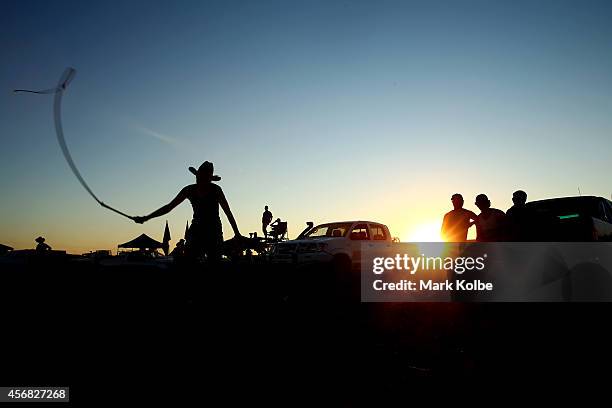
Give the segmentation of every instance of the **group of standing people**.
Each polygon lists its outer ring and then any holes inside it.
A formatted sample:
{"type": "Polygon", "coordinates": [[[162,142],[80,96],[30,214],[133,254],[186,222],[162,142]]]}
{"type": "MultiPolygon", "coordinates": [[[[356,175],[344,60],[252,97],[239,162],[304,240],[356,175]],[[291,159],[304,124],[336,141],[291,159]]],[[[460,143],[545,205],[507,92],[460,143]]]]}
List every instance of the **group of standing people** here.
{"type": "Polygon", "coordinates": [[[477,215],[471,211],[463,208],[464,200],[461,194],[456,193],[450,198],[454,208],[444,216],[441,233],[444,240],[450,242],[466,242],[469,228],[476,226],[476,240],[482,242],[509,241],[526,241],[532,238],[532,218],[530,212],[526,206],[527,194],[523,190],[518,190],[513,193],[512,201],[514,205],[505,213],[501,210],[492,207],[489,198],[484,194],[476,195],[475,204],[481,212],[477,215]]]}

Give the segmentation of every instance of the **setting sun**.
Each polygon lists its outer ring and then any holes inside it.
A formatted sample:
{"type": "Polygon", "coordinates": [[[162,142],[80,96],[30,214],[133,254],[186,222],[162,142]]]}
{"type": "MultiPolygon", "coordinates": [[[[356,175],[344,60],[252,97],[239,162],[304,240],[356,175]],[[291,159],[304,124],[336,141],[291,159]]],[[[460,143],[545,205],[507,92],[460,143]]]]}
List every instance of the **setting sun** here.
{"type": "Polygon", "coordinates": [[[433,221],[428,223],[422,224],[409,231],[403,238],[402,241],[409,242],[442,242],[442,239],[440,235],[441,225],[441,221],[433,221]]]}

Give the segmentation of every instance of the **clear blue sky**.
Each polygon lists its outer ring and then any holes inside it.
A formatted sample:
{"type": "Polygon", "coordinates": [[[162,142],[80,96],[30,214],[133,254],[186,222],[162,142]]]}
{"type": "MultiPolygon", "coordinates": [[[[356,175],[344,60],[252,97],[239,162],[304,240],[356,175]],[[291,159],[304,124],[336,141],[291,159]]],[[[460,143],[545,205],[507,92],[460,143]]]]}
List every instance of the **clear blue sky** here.
{"type": "MultiPolygon", "coordinates": [[[[64,99],[64,129],[76,163],[93,189],[103,200],[131,214],[144,215],[170,200],[182,186],[194,181],[186,167],[212,160],[243,233],[258,230],[263,205],[269,204],[274,215],[289,220],[291,236],[298,233],[307,219],[317,222],[356,218],[376,219],[389,224],[394,235],[406,238],[423,224],[439,222],[453,192],[463,192],[469,209],[477,192],[487,193],[496,207],[508,209],[512,190],[524,188],[533,199],[581,193],[611,196],[612,121],[612,2],[606,1],[307,1],[221,1],[126,1],[82,2],[21,0],[0,3],[0,164],[3,176],[0,180],[0,242],[21,248],[34,245],[33,238],[44,234],[52,246],[76,251],[112,247],[144,231],[161,240],[164,218],[139,226],[98,207],[73,178],[54,137],[51,96],[11,94],[13,88],[51,88],[67,65],[79,71],[64,99]]],[[[188,203],[167,217],[176,239],[191,215],[188,203]]],[[[224,219],[226,239],[231,231],[224,219]]]]}

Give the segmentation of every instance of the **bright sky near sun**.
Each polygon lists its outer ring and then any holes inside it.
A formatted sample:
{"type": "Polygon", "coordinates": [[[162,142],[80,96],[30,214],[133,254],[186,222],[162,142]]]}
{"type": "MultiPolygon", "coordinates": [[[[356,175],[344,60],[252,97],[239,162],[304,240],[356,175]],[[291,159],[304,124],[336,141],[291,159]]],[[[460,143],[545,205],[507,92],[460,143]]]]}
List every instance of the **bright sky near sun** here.
{"type": "MultiPolygon", "coordinates": [[[[98,1],[3,1],[0,6],[0,169],[0,242],[18,248],[33,248],[35,238],[42,234],[53,247],[79,253],[93,249],[111,249],[143,232],[161,240],[166,218],[176,243],[192,213],[187,202],[166,217],[138,225],[96,205],[72,175],[55,140],[52,112],[53,96],[10,93],[13,88],[45,89],[53,86],[68,65],[79,71],[64,98],[63,119],[67,142],[85,179],[102,200],[129,214],[145,215],[169,201],[184,186],[195,179],[186,169],[212,160],[243,234],[259,230],[264,205],[288,223],[291,237],[296,236],[307,222],[367,219],[388,224],[394,237],[419,240],[436,239],[443,214],[451,209],[450,195],[462,192],[468,209],[478,211],[473,204],[476,193],[487,193],[495,208],[508,209],[514,189],[527,190],[530,200],[581,193],[611,197],[610,170],[612,120],[612,3],[608,1],[240,1],[98,1]]],[[[223,216],[225,238],[231,238],[231,229],[223,216]]]]}

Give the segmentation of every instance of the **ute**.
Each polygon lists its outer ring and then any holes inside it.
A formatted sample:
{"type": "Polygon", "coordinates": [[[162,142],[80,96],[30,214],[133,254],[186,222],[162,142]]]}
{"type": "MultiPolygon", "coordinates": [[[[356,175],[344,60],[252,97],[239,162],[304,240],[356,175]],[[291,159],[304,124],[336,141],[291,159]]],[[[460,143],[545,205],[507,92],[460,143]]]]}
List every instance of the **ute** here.
{"type": "Polygon", "coordinates": [[[282,263],[298,265],[304,265],[321,263],[334,264],[338,266],[358,268],[360,264],[361,252],[363,244],[372,249],[383,249],[390,248],[393,242],[388,227],[382,223],[367,221],[342,221],[322,224],[312,227],[313,223],[308,223],[308,227],[294,240],[287,241],[276,244],[271,255],[271,261],[278,264],[282,263]]]}
{"type": "Polygon", "coordinates": [[[590,196],[581,196],[577,197],[564,197],[528,202],[525,207],[533,213],[534,227],[536,231],[536,240],[547,241],[583,242],[588,241],[612,241],[612,202],[602,197],[590,196]]]}

